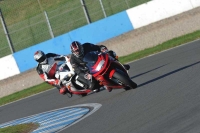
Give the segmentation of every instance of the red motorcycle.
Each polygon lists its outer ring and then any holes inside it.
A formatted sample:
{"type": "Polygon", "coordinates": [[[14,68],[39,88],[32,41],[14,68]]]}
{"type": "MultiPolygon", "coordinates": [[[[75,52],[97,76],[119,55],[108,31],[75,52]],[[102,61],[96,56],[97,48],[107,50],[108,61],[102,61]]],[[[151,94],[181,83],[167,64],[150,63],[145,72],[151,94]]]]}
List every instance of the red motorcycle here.
{"type": "Polygon", "coordinates": [[[85,55],[84,59],[83,60],[88,68],[90,73],[99,83],[99,84],[104,86],[109,92],[113,90],[111,89],[122,89],[122,88],[126,90],[133,89],[137,88],[137,84],[131,80],[129,76],[127,71],[121,63],[114,58],[108,55],[110,54],[106,53],[101,53],[94,51],[92,51],[85,55]]]}

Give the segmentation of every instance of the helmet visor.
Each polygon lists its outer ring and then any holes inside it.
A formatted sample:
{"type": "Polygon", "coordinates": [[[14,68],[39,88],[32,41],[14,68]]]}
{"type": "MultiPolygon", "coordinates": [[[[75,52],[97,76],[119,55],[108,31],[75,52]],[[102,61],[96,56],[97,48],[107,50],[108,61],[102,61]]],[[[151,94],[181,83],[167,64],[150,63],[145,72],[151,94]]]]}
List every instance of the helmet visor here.
{"type": "Polygon", "coordinates": [[[78,49],[77,49],[73,51],[74,54],[78,56],[79,56],[80,53],[78,49]]]}
{"type": "Polygon", "coordinates": [[[83,49],[80,43],[78,42],[73,42],[71,45],[71,50],[73,54],[77,57],[81,57],[83,54],[83,49]]]}
{"type": "Polygon", "coordinates": [[[44,61],[45,61],[46,57],[44,54],[42,57],[41,55],[41,59],[40,57],[37,61],[40,63],[44,61]]]}

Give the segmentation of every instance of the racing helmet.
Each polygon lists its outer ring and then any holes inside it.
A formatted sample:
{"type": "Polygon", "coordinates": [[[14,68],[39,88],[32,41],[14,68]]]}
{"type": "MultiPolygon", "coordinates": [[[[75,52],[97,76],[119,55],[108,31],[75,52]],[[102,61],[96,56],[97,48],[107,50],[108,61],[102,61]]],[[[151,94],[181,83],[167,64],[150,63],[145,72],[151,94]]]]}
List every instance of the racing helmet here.
{"type": "Polygon", "coordinates": [[[71,51],[73,55],[79,58],[79,57],[83,57],[84,53],[84,51],[83,47],[81,43],[77,41],[73,41],[70,46],[71,51]]]}
{"type": "Polygon", "coordinates": [[[40,50],[39,50],[35,52],[34,57],[35,61],[37,61],[39,63],[46,64],[47,62],[47,58],[44,52],[40,50]]]}

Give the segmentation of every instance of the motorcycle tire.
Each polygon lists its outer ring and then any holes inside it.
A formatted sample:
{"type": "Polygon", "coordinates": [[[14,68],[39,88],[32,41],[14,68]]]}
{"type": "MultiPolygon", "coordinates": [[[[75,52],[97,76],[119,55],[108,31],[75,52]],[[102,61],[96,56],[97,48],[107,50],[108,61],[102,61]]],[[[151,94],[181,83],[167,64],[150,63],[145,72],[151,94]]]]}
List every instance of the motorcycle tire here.
{"type": "Polygon", "coordinates": [[[128,74],[123,73],[125,72],[120,71],[116,71],[113,75],[113,77],[117,79],[125,85],[126,85],[128,86],[123,89],[128,90],[131,88],[133,89],[137,88],[137,84],[130,79],[127,75],[128,74]]]}

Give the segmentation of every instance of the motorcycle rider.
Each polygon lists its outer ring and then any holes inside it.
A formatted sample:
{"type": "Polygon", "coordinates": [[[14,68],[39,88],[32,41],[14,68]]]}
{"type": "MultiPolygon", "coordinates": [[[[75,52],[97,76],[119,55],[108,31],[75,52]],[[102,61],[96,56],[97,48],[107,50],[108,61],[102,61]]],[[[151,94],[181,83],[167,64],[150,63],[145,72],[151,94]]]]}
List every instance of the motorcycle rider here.
{"type": "MultiPolygon", "coordinates": [[[[81,44],[81,43],[77,41],[73,41],[70,46],[70,48],[72,53],[70,61],[75,72],[79,77],[78,79],[83,82],[86,86],[87,87],[89,87],[89,89],[98,89],[94,91],[99,91],[99,88],[92,88],[92,85],[90,81],[88,80],[92,78],[92,75],[87,72],[83,71],[82,72],[82,68],[86,67],[83,61],[84,56],[88,53],[92,51],[95,51],[109,53],[109,55],[113,57],[117,60],[118,60],[118,57],[117,57],[115,52],[111,50],[109,51],[106,46],[102,45],[96,45],[91,43],[87,43],[81,44]]],[[[128,65],[124,65],[124,66],[127,70],[131,67],[128,65]]],[[[109,93],[111,90],[108,89],[109,93]]]]}
{"type": "Polygon", "coordinates": [[[37,72],[41,78],[49,84],[56,87],[59,91],[59,93],[64,95],[65,94],[70,94],[67,96],[71,96],[72,94],[68,91],[66,87],[62,85],[61,81],[57,78],[56,77],[56,71],[63,68],[63,67],[67,67],[64,65],[67,64],[67,66],[72,73],[74,73],[71,66],[69,65],[71,65],[69,59],[70,61],[69,57],[61,55],[60,55],[53,53],[49,53],[45,54],[43,51],[39,50],[35,52],[34,57],[35,61],[39,62],[38,63],[36,68],[37,72]],[[63,60],[67,62],[60,67],[58,67],[58,61],[63,61],[63,60]]]}

